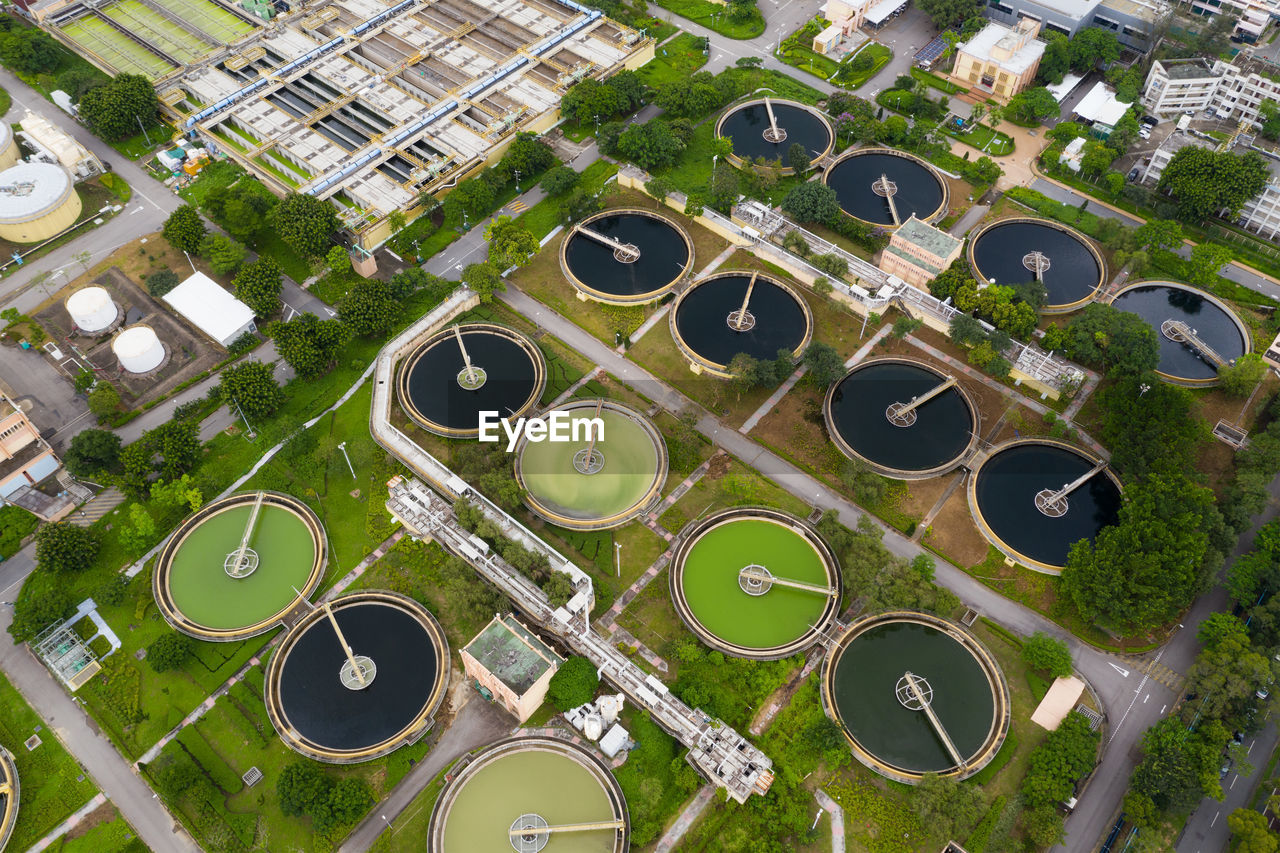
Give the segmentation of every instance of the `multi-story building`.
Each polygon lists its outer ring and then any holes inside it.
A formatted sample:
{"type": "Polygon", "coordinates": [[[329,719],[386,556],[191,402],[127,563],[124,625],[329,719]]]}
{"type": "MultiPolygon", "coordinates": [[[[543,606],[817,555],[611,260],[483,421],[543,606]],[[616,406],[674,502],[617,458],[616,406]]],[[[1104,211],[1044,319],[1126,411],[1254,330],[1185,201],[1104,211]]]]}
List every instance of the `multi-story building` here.
{"type": "Polygon", "coordinates": [[[1238,17],[1234,33],[1235,37],[1250,43],[1256,42],[1258,38],[1266,28],[1273,16],[1280,16],[1280,5],[1274,0],[1189,0],[1190,13],[1198,16],[1209,18],[1217,14],[1224,13],[1238,17]]]}
{"type": "Polygon", "coordinates": [[[918,287],[923,287],[959,257],[964,241],[917,219],[914,215],[892,234],[879,262],[880,269],[918,287]]]}
{"type": "Polygon", "coordinates": [[[991,20],[1013,25],[1026,18],[1042,23],[1044,32],[1057,32],[1070,38],[1086,27],[1095,27],[1113,31],[1121,44],[1142,52],[1150,48],[1150,36],[1156,21],[1168,7],[1160,0],[987,0],[986,16],[991,20]]]}
{"type": "Polygon", "coordinates": [[[1264,62],[1240,59],[1230,62],[1216,59],[1212,64],[1203,59],[1154,61],[1141,97],[1143,106],[1151,114],[1168,117],[1208,110],[1218,118],[1261,127],[1260,106],[1267,100],[1280,102],[1280,72],[1264,62]]]}
{"type": "Polygon", "coordinates": [[[1031,85],[1045,49],[1045,43],[1035,39],[1040,30],[1040,22],[1026,17],[1012,29],[996,23],[987,24],[980,32],[968,41],[958,46],[955,64],[950,76],[959,85],[988,92],[997,101],[1004,103],[1031,85]]]}
{"type": "Polygon", "coordinates": [[[50,495],[34,489],[37,484],[53,475],[60,468],[60,462],[49,443],[42,438],[39,431],[21,408],[7,396],[0,392],[0,505],[11,503],[28,510],[47,521],[59,520],[73,509],[71,501],[56,494],[50,495]]]}

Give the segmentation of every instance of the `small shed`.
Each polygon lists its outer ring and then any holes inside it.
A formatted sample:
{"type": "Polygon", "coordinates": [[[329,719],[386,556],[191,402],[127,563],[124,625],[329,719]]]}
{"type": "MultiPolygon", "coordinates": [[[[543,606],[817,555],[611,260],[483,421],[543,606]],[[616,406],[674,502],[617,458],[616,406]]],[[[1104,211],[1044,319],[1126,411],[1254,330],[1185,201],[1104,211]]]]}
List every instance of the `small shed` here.
{"type": "Polygon", "coordinates": [[[1031,717],[1031,721],[1050,731],[1055,730],[1074,708],[1085,687],[1084,683],[1079,679],[1072,676],[1057,678],[1031,717]]]}
{"type": "Polygon", "coordinates": [[[227,347],[244,334],[256,331],[253,311],[224,288],[203,273],[196,272],[162,297],[163,301],[194,326],[223,347],[227,347]]]}

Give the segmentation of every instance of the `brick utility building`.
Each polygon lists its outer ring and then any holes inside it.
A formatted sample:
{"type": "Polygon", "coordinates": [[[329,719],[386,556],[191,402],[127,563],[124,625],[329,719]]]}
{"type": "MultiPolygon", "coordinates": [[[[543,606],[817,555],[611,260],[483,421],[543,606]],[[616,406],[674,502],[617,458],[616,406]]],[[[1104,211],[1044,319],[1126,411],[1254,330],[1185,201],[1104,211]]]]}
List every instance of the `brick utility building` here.
{"type": "Polygon", "coordinates": [[[879,262],[880,269],[918,287],[926,288],[928,283],[960,256],[963,241],[918,219],[913,215],[900,228],[893,232],[879,262]]]}
{"type": "Polygon", "coordinates": [[[300,192],[331,201],[362,248],[369,252],[391,236],[390,216],[398,211],[411,221],[437,196],[500,158],[520,131],[543,133],[557,122],[563,93],[582,79],[604,79],[623,69],[635,69],[653,57],[654,41],[574,0],[319,0],[298,5],[268,0],[146,0],[41,0],[30,9],[43,28],[106,71],[143,74],[153,80],[164,109],[186,135],[228,155],[277,193],[300,192]]]}
{"type": "Polygon", "coordinates": [[[963,87],[985,92],[1002,104],[1031,85],[1046,47],[1045,43],[1036,39],[1041,27],[1040,21],[1025,17],[1013,28],[990,22],[973,38],[957,47],[957,53],[951,79],[963,87]]]}
{"type": "Polygon", "coordinates": [[[474,682],[477,689],[503,706],[522,723],[543,703],[551,677],[565,661],[512,615],[504,614],[494,618],[461,652],[465,675],[474,682]]]}

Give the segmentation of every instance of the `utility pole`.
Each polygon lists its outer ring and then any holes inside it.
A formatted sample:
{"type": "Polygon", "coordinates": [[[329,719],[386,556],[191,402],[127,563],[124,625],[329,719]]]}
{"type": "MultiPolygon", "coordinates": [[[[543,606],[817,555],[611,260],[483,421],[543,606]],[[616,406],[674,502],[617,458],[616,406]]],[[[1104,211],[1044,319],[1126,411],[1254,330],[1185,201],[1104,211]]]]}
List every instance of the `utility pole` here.
{"type": "Polygon", "coordinates": [[[337,446],[342,452],[354,481],[356,478],[352,464],[346,449],[346,442],[344,441],[337,446]]]}

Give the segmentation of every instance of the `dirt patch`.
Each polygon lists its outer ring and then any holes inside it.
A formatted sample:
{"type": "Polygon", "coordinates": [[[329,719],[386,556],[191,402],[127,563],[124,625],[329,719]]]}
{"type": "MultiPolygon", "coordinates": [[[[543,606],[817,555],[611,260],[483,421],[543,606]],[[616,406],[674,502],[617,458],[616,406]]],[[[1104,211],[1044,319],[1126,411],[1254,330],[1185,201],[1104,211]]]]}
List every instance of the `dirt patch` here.
{"type": "Polygon", "coordinates": [[[961,488],[955,491],[929,526],[924,538],[925,543],[957,565],[968,567],[979,563],[986,559],[989,549],[989,544],[979,531],[970,514],[965,489],[961,488]]]}
{"type": "Polygon", "coordinates": [[[108,800],[90,812],[78,823],[67,831],[63,837],[69,841],[83,836],[97,826],[113,822],[117,816],[117,811],[113,804],[108,800]]]}
{"type": "Polygon", "coordinates": [[[728,471],[731,463],[731,459],[728,454],[722,453],[718,453],[711,458],[706,474],[703,478],[712,481],[722,478],[728,471]]]}
{"type": "Polygon", "coordinates": [[[958,472],[922,480],[909,481],[906,492],[899,502],[899,509],[906,514],[915,518],[923,519],[942,496],[946,489],[956,477],[963,475],[958,472]]]}

